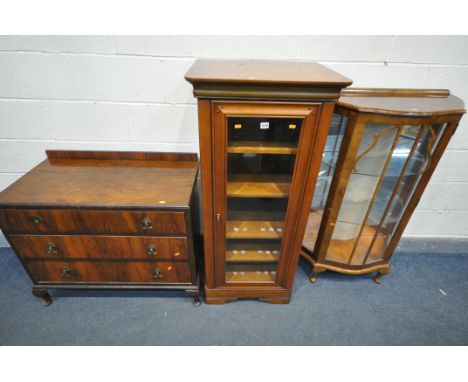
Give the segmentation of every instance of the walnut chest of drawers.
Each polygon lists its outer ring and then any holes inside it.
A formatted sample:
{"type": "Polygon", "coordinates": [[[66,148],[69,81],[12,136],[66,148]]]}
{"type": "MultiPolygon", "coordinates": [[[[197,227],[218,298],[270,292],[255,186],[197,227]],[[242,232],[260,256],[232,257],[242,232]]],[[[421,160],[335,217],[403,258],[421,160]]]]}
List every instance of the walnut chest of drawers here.
{"type": "Polygon", "coordinates": [[[34,283],[33,296],[42,297],[44,306],[52,302],[48,290],[61,288],[112,289],[171,289],[187,291],[196,305],[200,303],[198,263],[192,227],[196,224],[196,205],[195,186],[198,170],[197,154],[168,153],[70,151],[47,151],[47,159],[0,193],[0,227],[34,283]]]}

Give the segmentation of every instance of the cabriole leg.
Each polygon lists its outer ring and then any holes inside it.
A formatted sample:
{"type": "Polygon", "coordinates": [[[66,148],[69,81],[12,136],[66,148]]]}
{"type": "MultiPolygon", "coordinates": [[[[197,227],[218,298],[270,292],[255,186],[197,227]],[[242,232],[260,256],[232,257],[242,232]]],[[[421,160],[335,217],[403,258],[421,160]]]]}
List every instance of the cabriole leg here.
{"type": "Polygon", "coordinates": [[[312,283],[316,283],[318,276],[318,274],[325,271],[326,269],[322,267],[318,264],[314,264],[312,272],[309,277],[309,281],[312,283]]]}
{"type": "Polygon", "coordinates": [[[379,270],[375,276],[374,276],[373,280],[376,284],[380,285],[381,283],[381,278],[386,275],[390,272],[390,267],[388,268],[379,270]]]}
{"type": "Polygon", "coordinates": [[[45,289],[32,288],[32,294],[36,297],[42,298],[42,304],[43,306],[47,306],[51,304],[52,303],[52,299],[47,290],[45,289]]]}
{"type": "Polygon", "coordinates": [[[316,283],[318,277],[318,273],[316,272],[311,272],[310,276],[309,277],[309,281],[312,283],[316,283]]]}
{"type": "Polygon", "coordinates": [[[192,299],[192,304],[197,307],[201,305],[202,304],[201,293],[200,291],[195,291],[187,290],[186,292],[192,299]]]}

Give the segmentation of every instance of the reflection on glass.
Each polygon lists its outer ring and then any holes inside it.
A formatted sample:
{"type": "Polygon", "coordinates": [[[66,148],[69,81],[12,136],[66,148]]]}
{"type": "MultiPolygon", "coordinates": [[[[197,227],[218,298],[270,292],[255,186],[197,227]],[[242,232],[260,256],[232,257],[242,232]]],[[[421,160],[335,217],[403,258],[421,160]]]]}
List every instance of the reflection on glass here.
{"type": "Polygon", "coordinates": [[[445,126],[438,125],[426,126],[387,125],[368,123],[365,128],[352,173],[344,195],[340,210],[327,251],[327,260],[354,265],[370,264],[384,260],[385,251],[409,201],[422,175],[429,164],[432,153],[445,126]]]}
{"type": "Polygon", "coordinates": [[[304,245],[313,252],[323,214],[334,172],[348,120],[346,116],[334,114],[329,130],[328,135],[316,184],[304,240],[304,245]]]}
{"type": "Polygon", "coordinates": [[[232,117],[228,119],[227,176],[226,271],[226,282],[275,283],[277,267],[283,235],[285,217],[289,199],[290,187],[295,161],[302,120],[297,118],[279,118],[232,117]]]}

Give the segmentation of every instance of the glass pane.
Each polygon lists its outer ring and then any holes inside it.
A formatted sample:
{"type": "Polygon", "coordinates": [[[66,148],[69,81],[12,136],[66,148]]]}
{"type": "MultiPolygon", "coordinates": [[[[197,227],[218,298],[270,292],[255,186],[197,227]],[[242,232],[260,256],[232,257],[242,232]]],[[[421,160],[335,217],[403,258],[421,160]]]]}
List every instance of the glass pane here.
{"type": "Polygon", "coordinates": [[[322,157],[322,161],[316,184],[306,231],[303,244],[310,251],[314,250],[317,237],[328,195],[340,149],[348,120],[346,116],[334,114],[330,127],[324,151],[322,157]]]}
{"type": "Polygon", "coordinates": [[[327,260],[354,265],[371,264],[384,260],[385,251],[422,176],[430,161],[431,156],[435,149],[446,125],[422,126],[388,126],[368,124],[357,156],[357,162],[348,184],[327,254],[327,260]],[[374,141],[374,137],[379,137],[379,142],[374,141]],[[399,128],[400,134],[396,135],[399,128]]]}
{"type": "MultiPolygon", "coordinates": [[[[367,242],[373,238],[375,230],[370,223],[373,218],[370,214],[370,210],[375,202],[374,197],[379,194],[379,180],[382,174],[389,166],[395,139],[397,135],[399,127],[394,125],[368,123],[365,127],[356,158],[356,163],[349,180],[327,252],[327,259],[334,262],[356,264],[356,260],[354,254],[363,252],[367,242]]],[[[377,201],[377,205],[381,204],[377,201]]]]}
{"type": "Polygon", "coordinates": [[[283,234],[285,217],[288,204],[290,187],[295,161],[302,120],[297,118],[228,117],[227,199],[226,246],[226,282],[275,283],[278,262],[283,234]]]}
{"type": "Polygon", "coordinates": [[[390,242],[408,204],[428,165],[441,137],[448,124],[439,124],[430,126],[422,126],[420,136],[414,139],[413,151],[407,149],[402,155],[406,163],[406,168],[401,176],[400,183],[396,182],[393,192],[392,198],[388,201],[387,213],[383,216],[378,231],[382,239],[381,245],[374,245],[369,250],[369,254],[365,264],[368,264],[383,260],[386,249],[390,242]]]}
{"type": "Polygon", "coordinates": [[[402,209],[402,204],[400,199],[394,192],[395,188],[403,181],[412,181],[422,169],[424,165],[424,156],[413,147],[419,145],[425,138],[427,131],[420,126],[403,126],[396,145],[394,149],[388,166],[381,180],[381,184],[365,224],[365,230],[359,238],[351,263],[355,265],[375,262],[383,260],[383,256],[386,246],[388,231],[381,223],[385,216],[391,224],[396,224],[401,217],[402,209]],[[394,204],[394,209],[390,208],[389,203],[394,204]],[[411,154],[411,161],[408,163],[408,158],[411,154]],[[398,215],[395,211],[399,211],[398,215]]]}

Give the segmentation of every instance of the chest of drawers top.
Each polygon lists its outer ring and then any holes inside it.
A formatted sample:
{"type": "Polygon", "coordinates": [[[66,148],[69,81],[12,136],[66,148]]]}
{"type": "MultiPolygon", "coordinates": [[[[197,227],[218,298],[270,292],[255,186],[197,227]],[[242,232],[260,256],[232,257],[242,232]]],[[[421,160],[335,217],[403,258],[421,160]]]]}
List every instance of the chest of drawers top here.
{"type": "Polygon", "coordinates": [[[191,153],[161,153],[86,151],[46,151],[47,159],[26,174],[6,189],[0,193],[0,208],[59,209],[117,209],[140,210],[173,210],[190,208],[190,201],[198,170],[197,154],[191,153]]]}

